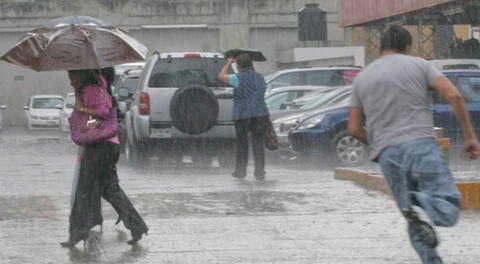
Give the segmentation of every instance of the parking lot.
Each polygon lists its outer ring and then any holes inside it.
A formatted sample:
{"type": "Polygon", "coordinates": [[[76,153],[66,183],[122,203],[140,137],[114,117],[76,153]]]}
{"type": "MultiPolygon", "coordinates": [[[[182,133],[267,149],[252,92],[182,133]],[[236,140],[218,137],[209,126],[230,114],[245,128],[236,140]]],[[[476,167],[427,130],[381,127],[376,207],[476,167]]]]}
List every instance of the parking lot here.
{"type": "MultiPolygon", "coordinates": [[[[409,245],[404,222],[391,199],[380,192],[366,190],[350,182],[333,180],[333,170],[309,169],[279,164],[267,164],[267,181],[256,183],[251,175],[244,180],[233,179],[229,175],[230,171],[214,166],[195,167],[191,164],[176,166],[152,163],[148,168],[136,169],[121,163],[119,169],[120,182],[151,229],[148,234],[136,247],[128,246],[129,232],[122,226],[114,226],[116,214],[107,202],[103,205],[104,221],[103,234],[97,226],[92,232],[85,248],[81,242],[73,249],[60,248],[59,243],[67,238],[70,194],[76,148],[67,137],[56,131],[31,132],[21,128],[10,128],[0,133],[0,225],[1,263],[234,263],[418,263],[417,255],[409,245]]],[[[453,228],[438,230],[442,241],[440,249],[446,263],[476,264],[480,256],[477,251],[480,214],[475,210],[465,210],[462,214],[459,224],[453,228]]]]}

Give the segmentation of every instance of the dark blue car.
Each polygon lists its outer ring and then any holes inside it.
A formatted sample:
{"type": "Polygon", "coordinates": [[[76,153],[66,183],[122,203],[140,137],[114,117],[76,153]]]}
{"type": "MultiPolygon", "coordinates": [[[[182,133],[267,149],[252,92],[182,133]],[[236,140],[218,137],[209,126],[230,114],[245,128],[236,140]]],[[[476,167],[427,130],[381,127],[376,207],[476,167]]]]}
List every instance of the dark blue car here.
{"type": "MultiPolygon", "coordinates": [[[[290,133],[289,138],[292,149],[296,152],[308,155],[319,155],[331,157],[336,164],[347,166],[352,166],[359,165],[368,160],[368,148],[352,137],[348,132],[347,126],[348,122],[348,103],[328,108],[311,116],[306,116],[302,117],[298,126],[290,133]]],[[[480,70],[450,70],[443,72],[456,86],[461,92],[466,100],[468,109],[474,126],[478,135],[480,135],[480,70]]],[[[432,93],[434,122],[436,127],[442,127],[444,130],[444,137],[451,138],[453,144],[457,145],[462,143],[461,130],[449,104],[435,93],[432,93]]]]}

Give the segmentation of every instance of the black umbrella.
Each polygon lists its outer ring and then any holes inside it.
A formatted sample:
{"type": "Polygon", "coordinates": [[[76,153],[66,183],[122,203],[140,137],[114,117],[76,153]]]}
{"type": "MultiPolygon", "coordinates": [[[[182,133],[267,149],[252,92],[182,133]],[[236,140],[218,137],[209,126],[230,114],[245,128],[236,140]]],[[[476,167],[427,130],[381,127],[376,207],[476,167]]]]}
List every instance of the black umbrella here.
{"type": "Polygon", "coordinates": [[[255,61],[262,62],[267,60],[260,50],[244,49],[233,49],[226,52],[225,53],[225,57],[230,58],[234,58],[241,54],[248,54],[253,61],[255,61]]]}

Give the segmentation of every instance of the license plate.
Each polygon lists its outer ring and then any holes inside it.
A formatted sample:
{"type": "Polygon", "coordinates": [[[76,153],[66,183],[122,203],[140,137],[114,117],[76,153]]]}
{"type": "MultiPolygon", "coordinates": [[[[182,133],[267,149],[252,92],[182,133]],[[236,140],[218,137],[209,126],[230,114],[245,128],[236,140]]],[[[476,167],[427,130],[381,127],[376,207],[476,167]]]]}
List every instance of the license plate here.
{"type": "Polygon", "coordinates": [[[155,138],[171,138],[172,136],[171,130],[170,128],[164,129],[158,129],[152,128],[151,131],[151,136],[155,138]]]}

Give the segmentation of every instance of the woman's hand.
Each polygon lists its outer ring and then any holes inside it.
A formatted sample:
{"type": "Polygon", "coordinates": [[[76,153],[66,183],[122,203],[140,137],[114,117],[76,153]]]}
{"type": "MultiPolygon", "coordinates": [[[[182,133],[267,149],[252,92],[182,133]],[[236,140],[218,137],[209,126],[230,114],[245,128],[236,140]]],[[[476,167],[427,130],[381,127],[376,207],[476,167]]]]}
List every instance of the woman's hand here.
{"type": "Polygon", "coordinates": [[[76,111],[83,112],[84,108],[82,100],[77,97],[76,99],[74,108],[76,111]]]}

